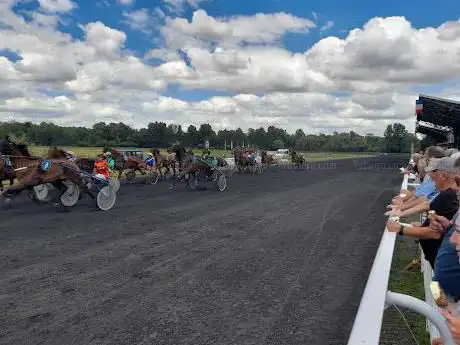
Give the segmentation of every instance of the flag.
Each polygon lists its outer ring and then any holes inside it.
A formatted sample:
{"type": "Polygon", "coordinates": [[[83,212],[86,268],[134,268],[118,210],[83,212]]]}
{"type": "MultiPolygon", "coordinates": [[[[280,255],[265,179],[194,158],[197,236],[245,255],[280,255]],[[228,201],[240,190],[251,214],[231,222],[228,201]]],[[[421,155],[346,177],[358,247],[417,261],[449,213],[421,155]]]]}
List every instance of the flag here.
{"type": "Polygon", "coordinates": [[[180,57],[189,68],[193,69],[193,64],[192,66],[191,60],[187,53],[182,49],[178,49],[178,53],[180,57]]]}
{"type": "Polygon", "coordinates": [[[416,100],[416,114],[417,116],[423,114],[423,101],[421,100],[416,100]]]}

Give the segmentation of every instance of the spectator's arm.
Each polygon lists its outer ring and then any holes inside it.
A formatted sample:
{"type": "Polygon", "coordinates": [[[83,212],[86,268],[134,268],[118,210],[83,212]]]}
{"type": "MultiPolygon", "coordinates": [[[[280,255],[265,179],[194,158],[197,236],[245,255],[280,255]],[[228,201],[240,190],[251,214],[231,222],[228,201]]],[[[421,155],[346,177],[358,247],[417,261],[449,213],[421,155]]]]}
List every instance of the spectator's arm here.
{"type": "Polygon", "coordinates": [[[418,204],[413,207],[400,212],[399,216],[401,217],[405,217],[410,215],[424,212],[430,210],[430,204],[427,200],[423,202],[418,204]]]}
{"type": "Polygon", "coordinates": [[[441,233],[429,227],[421,227],[414,226],[410,227],[405,227],[404,230],[404,235],[410,237],[426,240],[429,239],[438,239],[441,237],[441,233]]]}
{"type": "Polygon", "coordinates": [[[406,202],[402,204],[400,208],[402,212],[403,211],[412,208],[420,204],[428,201],[429,200],[425,197],[418,197],[420,198],[415,198],[406,202]]]}

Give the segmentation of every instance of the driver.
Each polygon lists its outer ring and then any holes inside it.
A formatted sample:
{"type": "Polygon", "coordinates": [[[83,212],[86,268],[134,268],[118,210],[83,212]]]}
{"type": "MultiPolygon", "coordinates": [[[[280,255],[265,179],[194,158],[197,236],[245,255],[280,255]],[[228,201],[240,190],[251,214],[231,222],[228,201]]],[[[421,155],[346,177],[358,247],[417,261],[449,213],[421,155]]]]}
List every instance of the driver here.
{"type": "MultiPolygon", "coordinates": [[[[9,136],[7,135],[6,135],[3,140],[0,141],[0,150],[1,154],[6,155],[11,154],[11,145],[12,143],[9,136]]],[[[6,177],[12,177],[14,174],[14,169],[13,167],[9,156],[4,156],[3,158],[3,162],[6,175],[6,177]]]]}
{"type": "Polygon", "coordinates": [[[115,162],[110,151],[106,151],[108,152],[105,152],[104,156],[110,170],[111,171],[113,171],[115,168],[115,162]]]}
{"type": "Polygon", "coordinates": [[[156,162],[155,157],[154,159],[153,153],[149,152],[147,152],[147,156],[148,156],[145,161],[145,162],[147,165],[147,166],[151,167],[155,166],[156,162]]]}
{"type": "Polygon", "coordinates": [[[93,171],[96,177],[101,179],[108,180],[109,178],[110,173],[108,164],[106,160],[105,159],[105,154],[102,153],[98,155],[98,160],[94,163],[94,167],[93,171]]]}

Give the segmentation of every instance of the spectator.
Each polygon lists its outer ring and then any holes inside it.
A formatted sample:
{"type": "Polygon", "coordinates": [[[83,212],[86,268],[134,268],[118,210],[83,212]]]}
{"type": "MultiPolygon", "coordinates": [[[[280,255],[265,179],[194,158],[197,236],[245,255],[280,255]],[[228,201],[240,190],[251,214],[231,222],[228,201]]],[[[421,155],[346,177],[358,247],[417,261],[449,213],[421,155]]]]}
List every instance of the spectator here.
{"type": "MultiPolygon", "coordinates": [[[[386,215],[393,216],[405,216],[422,212],[428,209],[426,201],[430,202],[436,197],[438,192],[436,189],[435,185],[430,176],[427,176],[421,184],[413,191],[401,191],[405,196],[401,198],[398,197],[394,198],[392,204],[387,207],[392,209],[392,211],[387,212],[386,215]]],[[[425,158],[427,163],[433,158],[441,158],[445,157],[445,152],[442,148],[435,146],[427,148],[425,158]]]]}
{"type": "MultiPolygon", "coordinates": [[[[455,221],[448,221],[445,217],[437,216],[435,221],[432,221],[430,225],[434,230],[442,232],[444,229],[448,229],[440,248],[436,259],[434,280],[438,281],[447,298],[448,308],[443,313],[455,342],[460,345],[460,302],[459,304],[460,293],[460,217],[456,217],[455,221]]],[[[443,345],[444,343],[441,337],[433,340],[432,345],[443,345]]]]}
{"type": "MultiPolygon", "coordinates": [[[[427,200],[421,205],[425,208],[422,210],[431,210],[435,211],[437,215],[443,216],[450,221],[457,212],[459,207],[459,202],[457,198],[457,184],[455,179],[457,172],[455,165],[456,161],[455,157],[445,157],[438,159],[432,159],[427,171],[434,184],[439,193],[430,204],[427,200]]],[[[434,268],[436,256],[443,239],[443,234],[429,227],[430,221],[428,217],[421,226],[404,227],[395,221],[389,220],[387,226],[388,231],[394,232],[398,232],[399,234],[419,239],[425,258],[430,264],[432,268],[434,268]]],[[[404,216],[406,211],[402,211],[401,216],[404,216]]]]}

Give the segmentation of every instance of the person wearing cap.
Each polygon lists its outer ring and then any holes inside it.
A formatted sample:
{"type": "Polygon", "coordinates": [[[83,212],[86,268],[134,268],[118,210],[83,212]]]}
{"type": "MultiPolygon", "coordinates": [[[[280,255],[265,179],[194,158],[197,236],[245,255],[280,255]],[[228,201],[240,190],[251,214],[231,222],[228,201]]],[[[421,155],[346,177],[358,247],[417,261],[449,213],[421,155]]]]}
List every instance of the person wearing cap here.
{"type": "MultiPolygon", "coordinates": [[[[419,211],[435,211],[437,215],[443,216],[447,219],[451,220],[457,212],[459,207],[459,202],[457,196],[458,187],[455,179],[457,174],[458,170],[455,166],[456,161],[456,157],[445,157],[437,159],[431,159],[430,163],[426,170],[439,192],[432,202],[426,201],[422,204],[423,208],[420,207],[419,211]]],[[[388,220],[387,229],[391,232],[396,232],[403,235],[419,239],[425,258],[434,269],[436,256],[439,248],[443,240],[443,234],[434,230],[429,226],[431,221],[427,218],[421,226],[404,227],[394,220],[388,220]]],[[[406,216],[410,214],[408,211],[401,212],[401,216],[406,216]]]]}
{"type": "Polygon", "coordinates": [[[77,159],[75,153],[72,151],[66,151],[65,154],[66,154],[66,158],[70,161],[72,162],[76,162],[77,159]]]}
{"type": "Polygon", "coordinates": [[[115,169],[115,163],[114,159],[113,159],[110,151],[108,151],[104,153],[105,160],[107,161],[108,166],[111,172],[112,171],[115,169]]]}
{"type": "Polygon", "coordinates": [[[100,178],[101,179],[108,180],[109,178],[110,172],[108,164],[106,160],[105,159],[105,153],[100,153],[102,154],[98,154],[98,158],[96,162],[94,163],[94,167],[93,171],[96,177],[100,178]]]}
{"type": "Polygon", "coordinates": [[[150,167],[154,167],[156,163],[156,161],[152,152],[148,152],[146,153],[148,157],[146,158],[145,163],[150,167]]]}
{"type": "MultiPolygon", "coordinates": [[[[450,221],[444,217],[436,215],[436,219],[429,224],[436,231],[443,232],[447,231],[439,249],[435,262],[435,267],[433,280],[438,282],[447,299],[447,308],[443,308],[442,314],[445,318],[452,336],[456,344],[460,344],[460,218],[458,214],[450,221]]],[[[445,341],[441,338],[435,338],[432,343],[434,345],[443,345],[445,341]]]]}
{"type": "MultiPolygon", "coordinates": [[[[393,210],[388,212],[385,215],[394,216],[400,216],[403,211],[405,216],[416,213],[422,212],[424,209],[423,203],[427,201],[431,202],[437,196],[438,192],[434,182],[429,175],[428,175],[418,187],[413,191],[400,191],[406,196],[402,197],[397,197],[392,200],[392,204],[387,206],[393,210]]],[[[441,148],[437,146],[427,148],[424,159],[426,163],[429,163],[431,159],[442,158],[446,156],[445,151],[441,148]]],[[[421,168],[419,165],[418,170],[421,175],[421,168]]]]}

